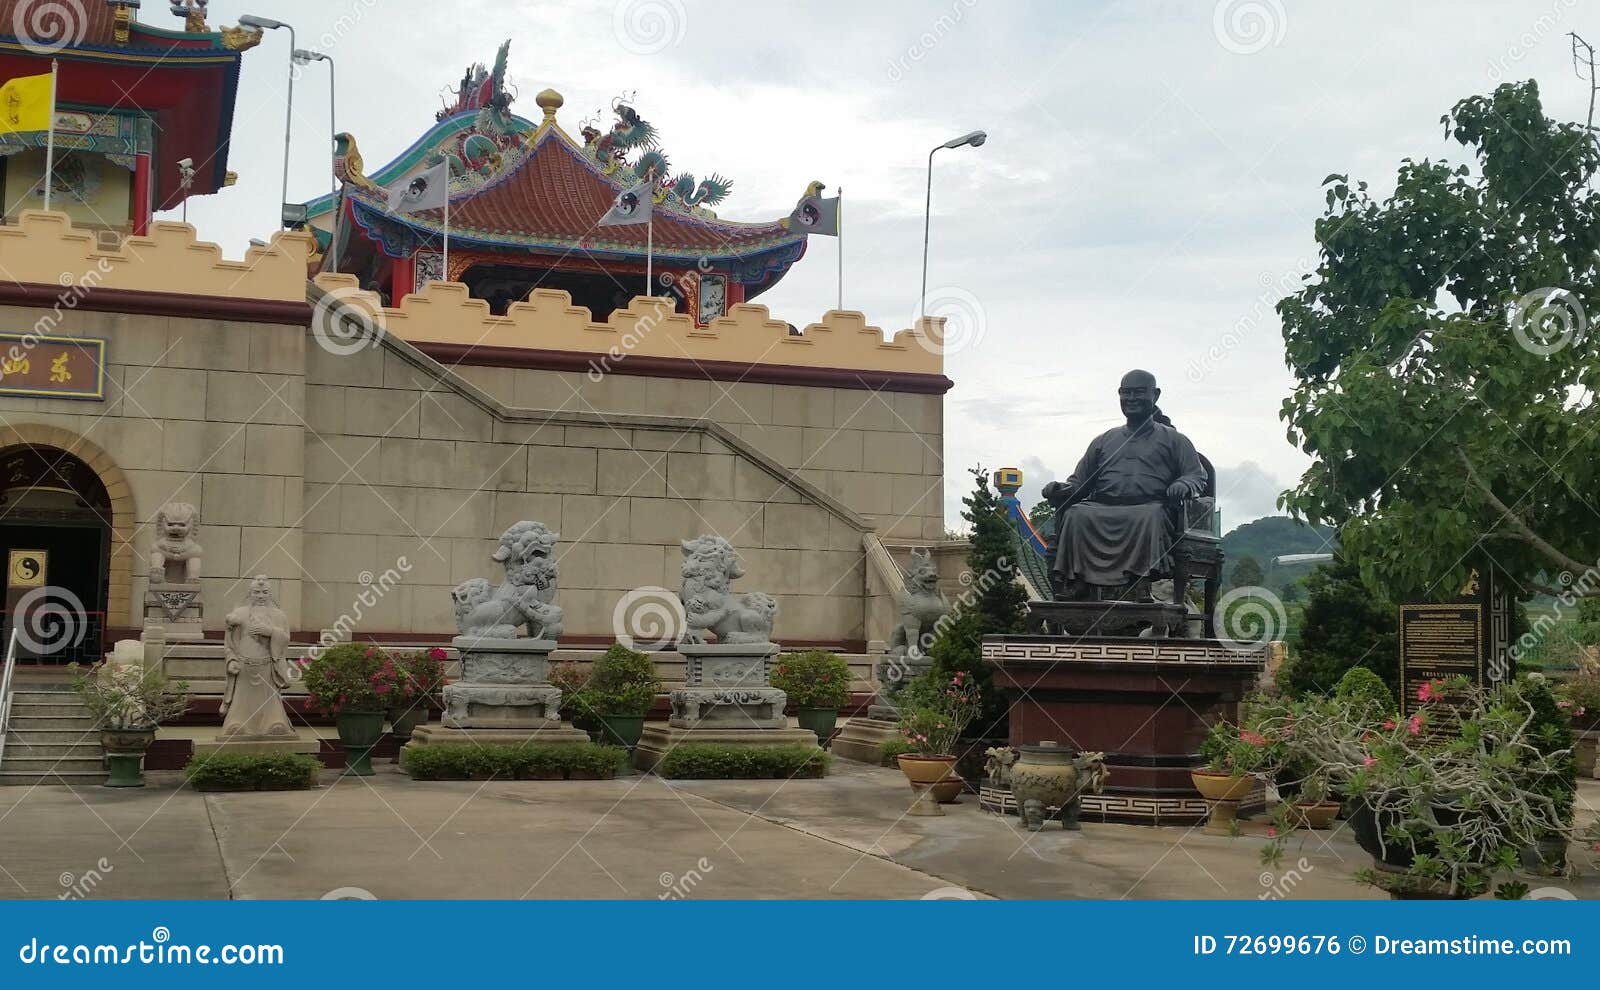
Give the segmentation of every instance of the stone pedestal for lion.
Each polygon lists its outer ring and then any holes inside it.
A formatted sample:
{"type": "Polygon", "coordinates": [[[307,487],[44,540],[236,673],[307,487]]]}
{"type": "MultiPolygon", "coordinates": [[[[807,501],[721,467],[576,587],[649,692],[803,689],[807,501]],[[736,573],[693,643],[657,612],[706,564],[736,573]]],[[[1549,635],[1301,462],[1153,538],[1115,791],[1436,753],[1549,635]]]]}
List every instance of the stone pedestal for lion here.
{"type": "Polygon", "coordinates": [[[507,530],[491,559],[505,567],[505,580],[498,587],[482,577],[465,581],[451,592],[460,634],[451,641],[461,654],[462,678],[444,688],[445,711],[441,723],[417,727],[406,748],[434,745],[468,745],[578,744],[590,742],[586,733],[559,719],[562,691],[548,681],[549,655],[556,647],[564,613],[555,603],[558,574],[552,552],[559,534],[534,521],[520,521],[507,530]],[[517,635],[523,627],[529,635],[517,635]]]}
{"type": "Polygon", "coordinates": [[[780,648],[770,643],[680,644],[679,651],[687,659],[686,685],[669,693],[672,713],[666,725],[648,724],[635,752],[635,765],[642,770],[651,770],[672,747],[683,743],[741,746],[816,745],[816,735],[808,730],[789,727],[784,711],[787,699],[783,690],[770,686],[770,667],[780,648]]]}

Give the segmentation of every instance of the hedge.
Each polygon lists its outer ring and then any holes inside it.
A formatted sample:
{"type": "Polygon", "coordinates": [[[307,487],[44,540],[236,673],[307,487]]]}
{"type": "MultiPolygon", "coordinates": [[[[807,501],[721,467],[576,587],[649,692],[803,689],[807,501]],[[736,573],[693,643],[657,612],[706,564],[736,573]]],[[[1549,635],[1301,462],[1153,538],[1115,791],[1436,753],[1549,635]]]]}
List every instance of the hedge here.
{"type": "Polygon", "coordinates": [[[685,744],[674,747],[655,765],[655,772],[662,777],[678,779],[720,779],[817,778],[824,777],[831,757],[818,747],[798,744],[775,746],[721,746],[713,744],[685,744]]]}
{"type": "Polygon", "coordinates": [[[910,753],[914,750],[905,739],[890,739],[881,744],[880,751],[880,764],[885,767],[898,767],[897,756],[910,753]]]}
{"type": "Polygon", "coordinates": [[[401,767],[416,780],[505,779],[559,780],[564,779],[611,779],[627,763],[627,751],[621,747],[586,744],[531,744],[521,746],[499,745],[475,745],[407,746],[401,750],[401,767]]]}
{"type": "Polygon", "coordinates": [[[254,754],[221,751],[202,757],[192,757],[184,770],[190,784],[197,790],[208,791],[292,790],[307,789],[316,786],[322,765],[317,758],[307,755],[284,753],[254,754]]]}

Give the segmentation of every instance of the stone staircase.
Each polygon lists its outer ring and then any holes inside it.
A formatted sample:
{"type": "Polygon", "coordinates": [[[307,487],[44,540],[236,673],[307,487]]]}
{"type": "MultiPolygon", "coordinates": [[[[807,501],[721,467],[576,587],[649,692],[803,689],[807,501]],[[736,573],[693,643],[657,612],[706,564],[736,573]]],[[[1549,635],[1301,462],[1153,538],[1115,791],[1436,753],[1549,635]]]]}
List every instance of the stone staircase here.
{"type": "Polygon", "coordinates": [[[99,784],[106,779],[104,756],[94,721],[65,678],[40,679],[19,677],[13,684],[13,694],[3,756],[0,760],[0,785],[69,784],[99,784]]]}

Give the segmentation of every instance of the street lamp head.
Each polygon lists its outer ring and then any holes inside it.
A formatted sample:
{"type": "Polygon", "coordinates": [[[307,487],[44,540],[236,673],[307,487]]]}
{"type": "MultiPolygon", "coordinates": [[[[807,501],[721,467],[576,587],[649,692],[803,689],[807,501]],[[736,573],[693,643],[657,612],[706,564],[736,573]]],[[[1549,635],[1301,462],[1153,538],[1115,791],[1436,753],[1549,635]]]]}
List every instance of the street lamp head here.
{"type": "Polygon", "coordinates": [[[287,27],[286,23],[269,18],[248,14],[240,16],[239,21],[241,25],[263,29],[277,29],[287,27]]]}
{"type": "Polygon", "coordinates": [[[297,64],[306,65],[315,60],[326,61],[331,61],[331,57],[324,53],[312,50],[298,48],[293,50],[292,54],[292,58],[297,64]]]}
{"type": "Polygon", "coordinates": [[[975,147],[983,145],[987,139],[986,131],[976,130],[960,137],[951,140],[940,146],[943,148],[952,149],[968,145],[975,147]]]}

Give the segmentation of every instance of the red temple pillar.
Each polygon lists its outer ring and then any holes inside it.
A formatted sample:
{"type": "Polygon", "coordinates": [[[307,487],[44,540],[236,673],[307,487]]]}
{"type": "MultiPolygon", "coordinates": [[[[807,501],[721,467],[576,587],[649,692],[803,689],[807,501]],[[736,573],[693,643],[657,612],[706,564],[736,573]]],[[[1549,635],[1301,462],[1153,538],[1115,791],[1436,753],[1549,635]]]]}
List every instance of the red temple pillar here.
{"type": "Polygon", "coordinates": [[[392,265],[391,298],[391,306],[399,306],[402,299],[406,296],[416,291],[415,257],[394,259],[392,265]]]}
{"type": "Polygon", "coordinates": [[[136,164],[133,176],[132,205],[132,233],[136,236],[144,236],[148,234],[153,211],[151,183],[151,161],[149,153],[138,153],[135,159],[136,164]]]}
{"type": "Polygon", "coordinates": [[[746,287],[744,283],[731,279],[726,285],[726,304],[729,309],[734,305],[745,303],[746,298],[746,287]]]}

